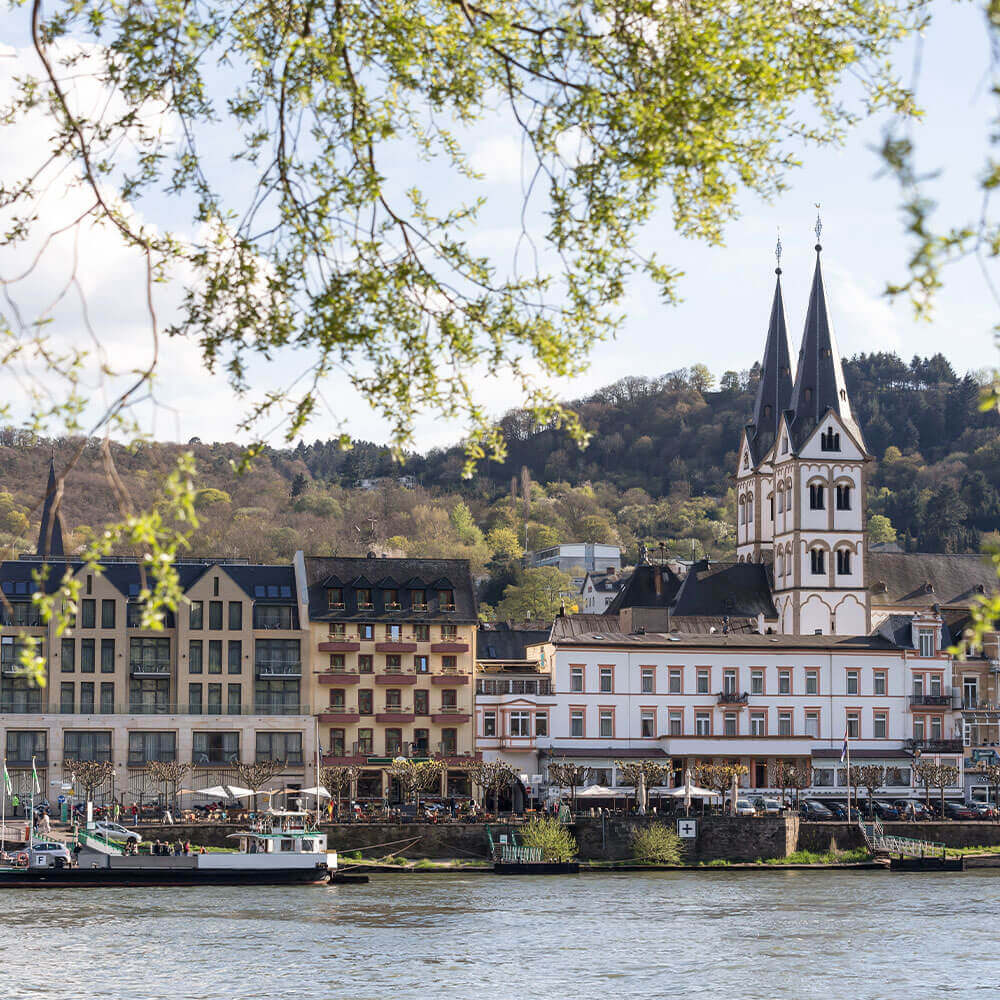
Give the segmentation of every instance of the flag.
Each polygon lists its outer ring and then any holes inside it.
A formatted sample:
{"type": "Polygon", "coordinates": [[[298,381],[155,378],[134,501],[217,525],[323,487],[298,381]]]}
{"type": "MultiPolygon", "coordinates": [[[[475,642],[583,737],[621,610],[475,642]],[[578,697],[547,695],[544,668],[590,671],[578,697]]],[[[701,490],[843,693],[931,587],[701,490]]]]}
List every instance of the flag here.
{"type": "Polygon", "coordinates": [[[12,782],[6,765],[6,761],[4,759],[3,766],[3,779],[6,795],[9,797],[12,793],[12,782]]]}
{"type": "Polygon", "coordinates": [[[39,780],[34,757],[32,757],[32,774],[35,793],[41,793],[41,788],[39,780]]]}
{"type": "Polygon", "coordinates": [[[848,752],[848,730],[845,729],[844,739],[842,749],[840,760],[841,763],[844,763],[848,752]]]}

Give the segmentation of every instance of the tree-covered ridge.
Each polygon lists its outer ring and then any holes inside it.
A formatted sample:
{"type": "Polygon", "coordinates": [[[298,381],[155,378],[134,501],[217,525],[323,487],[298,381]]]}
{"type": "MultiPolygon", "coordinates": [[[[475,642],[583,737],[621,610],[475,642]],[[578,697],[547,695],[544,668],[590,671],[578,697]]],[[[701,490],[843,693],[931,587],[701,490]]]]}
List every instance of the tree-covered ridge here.
{"type": "MultiPolygon", "coordinates": [[[[320,555],[363,552],[373,517],[379,548],[409,556],[465,556],[494,579],[484,598],[495,604],[515,575],[519,553],[564,541],[618,541],[633,560],[639,543],[664,544],[676,555],[730,556],[735,546],[731,479],[742,428],[752,407],[757,371],[723,372],[717,388],[709,369],[697,366],[655,379],[627,378],[574,403],[593,439],[583,451],[558,429],[532,427],[526,413],[515,411],[502,418],[511,449],[508,462],[485,465],[471,482],[459,478],[464,455],[459,447],[393,461],[388,449],[361,441],[345,452],[336,441],[319,441],[289,450],[265,449],[247,474],[232,472],[242,450],[233,443],[146,444],[112,447],[122,478],[137,506],[154,504],[157,487],[184,449],[193,453],[197,470],[199,527],[191,539],[192,551],[262,561],[287,559],[298,548],[320,555]]],[[[1000,422],[996,412],[979,412],[977,376],[958,376],[942,356],[904,363],[892,354],[860,355],[844,362],[852,403],[876,461],[868,484],[874,540],[891,540],[895,529],[903,545],[924,550],[974,551],[1000,527],[1000,422]]],[[[50,453],[60,468],[75,446],[70,439],[45,440],[10,428],[0,431],[0,536],[20,550],[33,548],[50,453]]],[[[82,543],[105,519],[113,501],[103,470],[99,443],[92,442],[68,478],[63,510],[69,548],[82,543]]]]}

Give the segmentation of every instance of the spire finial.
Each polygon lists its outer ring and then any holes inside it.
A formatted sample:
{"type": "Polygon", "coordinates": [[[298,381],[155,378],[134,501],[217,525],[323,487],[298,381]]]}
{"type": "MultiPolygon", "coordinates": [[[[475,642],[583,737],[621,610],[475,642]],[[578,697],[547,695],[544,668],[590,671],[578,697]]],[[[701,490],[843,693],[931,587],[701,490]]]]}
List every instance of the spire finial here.
{"type": "Polygon", "coordinates": [[[822,230],[822,224],[820,212],[820,203],[814,203],[817,210],[817,214],[815,226],[815,233],[817,242],[815,248],[818,253],[822,248],[820,242],[822,230]]]}
{"type": "Polygon", "coordinates": [[[775,250],[776,266],[775,273],[780,276],[782,273],[781,264],[782,246],[780,236],[780,227],[778,227],[778,236],[775,250]]]}

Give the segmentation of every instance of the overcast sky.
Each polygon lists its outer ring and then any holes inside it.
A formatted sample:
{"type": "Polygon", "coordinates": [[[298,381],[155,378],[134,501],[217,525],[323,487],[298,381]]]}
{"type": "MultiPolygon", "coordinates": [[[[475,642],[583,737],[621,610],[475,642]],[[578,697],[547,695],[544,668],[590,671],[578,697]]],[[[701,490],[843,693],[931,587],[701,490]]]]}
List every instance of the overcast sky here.
{"type": "MultiPolygon", "coordinates": [[[[749,367],[761,354],[773,287],[774,247],[779,225],[783,244],[784,296],[793,349],[797,351],[813,262],[815,202],[822,203],[824,264],[828,300],[841,354],[888,349],[908,357],[943,352],[960,372],[994,365],[996,356],[990,340],[996,311],[975,262],[952,267],[931,323],[914,320],[907,302],[890,303],[882,293],[887,281],[904,277],[908,251],[895,183],[881,174],[876,152],[883,123],[871,122],[851,135],[843,149],[806,150],[804,166],[790,175],[791,190],[774,205],[746,198],[741,217],[727,228],[725,248],[711,247],[678,238],[671,229],[669,210],[658,213],[644,237],[664,262],[684,270],[680,306],[663,306],[650,285],[638,281],[628,295],[628,316],[616,341],[596,347],[588,374],[557,385],[563,398],[575,398],[625,375],[654,375],[702,361],[715,373],[749,367]]],[[[952,223],[974,215],[980,203],[976,180],[981,170],[989,111],[987,38],[977,6],[940,3],[925,42],[919,97],[927,115],[916,131],[924,170],[941,170],[931,189],[952,223]]],[[[202,371],[196,346],[172,341],[163,348],[157,406],[146,408],[147,426],[161,439],[233,440],[242,407],[221,378],[202,371]]],[[[76,248],[91,319],[111,357],[140,363],[148,353],[141,276],[108,234],[83,233],[76,248]]],[[[521,191],[520,139],[485,127],[474,137],[473,162],[486,173],[488,206],[473,239],[474,248],[509,257],[517,232],[508,222],[521,191]]],[[[322,395],[330,408],[312,424],[306,439],[325,438],[344,430],[359,438],[386,441],[388,431],[343,381],[333,377],[322,395]]],[[[0,98],[26,63],[25,8],[0,16],[0,41],[8,58],[0,58],[0,98]]],[[[42,126],[0,133],[0,178],[10,177],[44,148],[46,134],[42,126]]],[[[75,247],[68,241],[19,292],[24,303],[40,302],[64,282],[75,247]]],[[[72,294],[53,312],[55,333],[68,345],[87,338],[72,294]]],[[[461,427],[429,416],[418,423],[418,448],[452,444],[461,435],[461,427]]],[[[254,370],[261,388],[285,381],[304,367],[305,357],[292,355],[254,370]]],[[[507,381],[485,379],[480,392],[498,416],[516,403],[507,381]]],[[[0,376],[0,391],[16,401],[22,387],[10,373],[0,376]]],[[[22,264],[0,254],[0,272],[6,278],[22,264]]],[[[165,311],[180,289],[157,289],[165,311]]]]}

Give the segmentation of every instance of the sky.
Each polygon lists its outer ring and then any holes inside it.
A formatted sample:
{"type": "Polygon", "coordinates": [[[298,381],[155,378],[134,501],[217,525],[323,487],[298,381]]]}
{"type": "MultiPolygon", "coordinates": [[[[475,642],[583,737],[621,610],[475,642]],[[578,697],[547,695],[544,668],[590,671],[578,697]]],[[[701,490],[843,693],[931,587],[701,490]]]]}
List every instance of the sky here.
{"type": "MultiPolygon", "coordinates": [[[[895,181],[884,175],[876,151],[884,122],[876,119],[855,130],[840,149],[806,149],[802,168],[789,174],[790,189],[772,205],[747,196],[740,202],[741,216],[726,229],[724,247],[713,247],[679,237],[672,228],[668,205],[653,217],[642,239],[664,262],[683,270],[680,305],[665,306],[649,283],[638,279],[628,291],[626,318],[616,338],[593,349],[589,370],[580,377],[551,383],[563,399],[575,399],[626,375],[655,376],[700,362],[719,374],[749,367],[762,353],[773,288],[774,248],[780,227],[785,308],[793,349],[797,351],[814,260],[816,203],[821,204],[824,277],[833,326],[842,355],[886,349],[905,357],[943,352],[960,372],[994,365],[997,357],[990,338],[997,311],[975,261],[954,265],[936,302],[933,321],[916,320],[907,301],[890,302],[883,293],[887,282],[904,278],[909,251],[895,181]]],[[[922,170],[940,171],[930,188],[944,218],[957,221],[976,214],[989,113],[988,42],[978,6],[940,2],[924,42],[918,98],[926,115],[915,131],[922,170]]],[[[112,363],[141,365],[150,354],[141,271],[110,234],[90,231],[56,244],[39,269],[15,290],[26,307],[52,299],[65,283],[74,254],[91,324],[112,363]]],[[[246,404],[232,393],[222,375],[205,372],[196,345],[175,340],[161,344],[157,398],[140,409],[146,431],[163,440],[242,440],[237,428],[246,404]]],[[[472,135],[472,160],[485,173],[487,206],[471,239],[474,248],[509,257],[519,232],[509,221],[521,190],[520,139],[502,129],[486,125],[472,135]]],[[[388,429],[340,375],[333,375],[322,392],[325,407],[303,435],[309,441],[342,433],[377,442],[388,441],[388,429]]],[[[16,6],[0,16],[0,96],[32,61],[24,31],[27,9],[16,6]]],[[[46,130],[38,123],[13,135],[0,129],[0,180],[45,150],[46,130]]],[[[88,342],[76,291],[71,287],[53,311],[52,333],[64,347],[88,342]]],[[[462,426],[427,413],[417,421],[417,450],[451,445],[461,439],[462,426]]],[[[292,351],[250,371],[259,391],[294,378],[307,360],[292,351]]],[[[476,389],[496,417],[518,403],[507,380],[482,377],[476,389]]],[[[9,369],[0,371],[0,392],[17,406],[25,391],[25,379],[9,369]]],[[[167,315],[183,289],[184,275],[156,291],[158,307],[167,315]]],[[[0,252],[0,272],[5,278],[23,269],[24,252],[15,261],[0,252]]],[[[66,214],[82,195],[71,192],[46,211],[66,214]]],[[[98,402],[112,391],[95,376],[93,386],[98,402]]]]}

